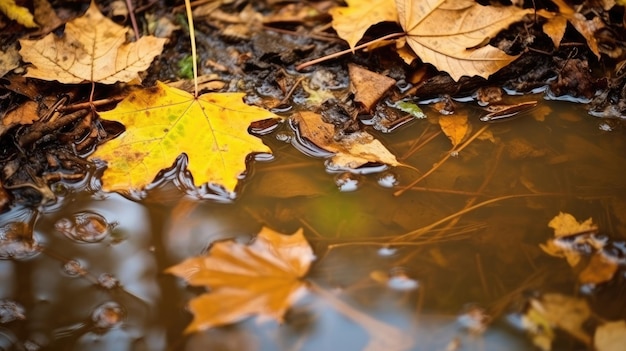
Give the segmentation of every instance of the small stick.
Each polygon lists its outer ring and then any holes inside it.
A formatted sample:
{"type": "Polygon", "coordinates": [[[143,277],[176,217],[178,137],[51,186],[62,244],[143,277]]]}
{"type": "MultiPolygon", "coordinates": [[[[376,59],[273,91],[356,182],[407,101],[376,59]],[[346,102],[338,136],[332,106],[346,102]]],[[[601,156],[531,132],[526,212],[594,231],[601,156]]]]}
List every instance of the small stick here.
{"type": "Polygon", "coordinates": [[[185,4],[188,22],[192,53],[192,63],[194,82],[194,97],[197,98],[198,96],[198,79],[197,58],[197,54],[195,36],[195,32],[193,20],[193,16],[191,8],[190,0],[185,0],[185,4]]]}
{"type": "Polygon", "coordinates": [[[393,193],[394,196],[399,196],[403,194],[407,190],[411,188],[431,174],[447,161],[451,157],[453,153],[457,153],[461,151],[466,147],[481,134],[487,129],[488,125],[485,125],[471,137],[467,141],[457,148],[454,148],[449,152],[438,162],[427,172],[417,179],[408,185],[401,189],[393,193]]]}
{"type": "Polygon", "coordinates": [[[405,35],[405,33],[393,33],[382,37],[363,44],[357,46],[353,48],[345,50],[315,59],[301,64],[294,68],[299,71],[307,67],[323,62],[330,60],[334,58],[342,56],[346,54],[353,53],[357,50],[365,48],[372,44],[386,40],[393,39],[401,37],[405,35]]]}

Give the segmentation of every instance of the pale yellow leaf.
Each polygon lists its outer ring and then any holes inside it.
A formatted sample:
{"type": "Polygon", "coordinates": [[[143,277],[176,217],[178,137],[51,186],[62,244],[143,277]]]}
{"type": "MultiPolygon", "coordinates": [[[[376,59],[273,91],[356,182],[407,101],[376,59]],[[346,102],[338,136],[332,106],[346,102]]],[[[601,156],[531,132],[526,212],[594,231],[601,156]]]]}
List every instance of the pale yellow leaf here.
{"type": "Polygon", "coordinates": [[[594,225],[591,217],[583,222],[578,222],[575,217],[568,213],[559,212],[559,215],[555,216],[548,224],[549,227],[554,229],[554,234],[556,238],[590,231],[597,230],[597,226],[594,225]]]}
{"type": "Polygon", "coordinates": [[[425,62],[431,63],[438,69],[449,73],[453,79],[457,80],[462,76],[472,76],[477,75],[485,78],[512,62],[516,57],[507,55],[497,48],[484,44],[490,39],[514,22],[521,20],[530,11],[511,6],[481,6],[473,1],[447,0],[425,0],[421,1],[405,0],[396,0],[399,22],[407,35],[407,42],[416,54],[425,62]]]}
{"type": "Polygon", "coordinates": [[[93,2],[85,14],[66,24],[63,36],[59,37],[51,33],[39,40],[20,40],[21,48],[20,53],[24,61],[31,63],[35,66],[28,69],[26,76],[46,80],[55,80],[66,84],[90,82],[96,82],[106,84],[113,84],[117,82],[128,82],[140,78],[138,73],[146,70],[154,58],[161,53],[166,39],[149,36],[142,37],[136,42],[126,43],[126,36],[128,29],[118,25],[102,15],[93,2]]]}

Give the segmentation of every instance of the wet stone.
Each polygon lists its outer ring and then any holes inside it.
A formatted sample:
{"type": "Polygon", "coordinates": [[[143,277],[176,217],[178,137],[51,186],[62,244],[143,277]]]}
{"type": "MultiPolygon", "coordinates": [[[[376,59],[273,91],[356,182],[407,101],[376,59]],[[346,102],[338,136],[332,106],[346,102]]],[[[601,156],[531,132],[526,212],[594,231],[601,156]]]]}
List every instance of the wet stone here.
{"type": "Polygon", "coordinates": [[[104,240],[110,233],[112,227],[103,216],[93,212],[86,211],[76,213],[70,218],[63,218],[58,220],[55,224],[56,229],[70,239],[75,241],[89,243],[95,243],[104,240]]]}

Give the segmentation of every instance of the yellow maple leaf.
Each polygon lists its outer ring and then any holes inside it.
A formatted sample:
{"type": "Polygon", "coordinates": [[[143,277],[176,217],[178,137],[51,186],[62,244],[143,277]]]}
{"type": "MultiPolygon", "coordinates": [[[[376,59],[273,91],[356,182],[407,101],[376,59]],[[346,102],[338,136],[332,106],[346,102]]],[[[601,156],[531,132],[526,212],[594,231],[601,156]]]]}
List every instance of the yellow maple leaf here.
{"type": "Polygon", "coordinates": [[[194,314],[194,319],[185,331],[192,332],[232,323],[253,315],[273,318],[280,321],[288,308],[303,290],[306,284],[303,279],[315,257],[311,248],[304,237],[302,229],[291,235],[284,235],[267,228],[263,228],[251,245],[243,245],[231,240],[216,243],[212,245],[207,255],[190,258],[179,264],[169,268],[165,271],[185,279],[192,286],[206,286],[211,291],[190,301],[190,309],[194,314]]]}
{"type": "Polygon", "coordinates": [[[372,1],[362,0],[346,0],[348,7],[335,7],[329,10],[332,17],[332,25],[339,37],[345,40],[353,50],[357,43],[363,36],[369,27],[377,23],[386,21],[397,22],[397,13],[394,0],[376,0],[372,1]]]}
{"type": "Polygon", "coordinates": [[[27,8],[17,5],[14,0],[0,0],[0,12],[4,13],[7,17],[17,22],[25,27],[30,28],[35,28],[39,26],[34,22],[33,16],[27,8]]]}
{"type": "Polygon", "coordinates": [[[185,152],[189,159],[188,168],[191,172],[197,185],[209,182],[223,186],[227,191],[232,192],[237,184],[237,178],[245,169],[245,158],[251,152],[270,153],[270,149],[259,139],[246,132],[251,122],[271,118],[278,118],[273,114],[260,108],[246,105],[242,100],[244,93],[207,93],[196,98],[191,94],[159,82],[155,87],[136,91],[124,99],[114,110],[100,113],[101,118],[117,121],[126,126],[126,131],[116,138],[99,147],[89,158],[107,160],[108,166],[102,177],[103,190],[127,192],[140,189],[149,184],[160,170],[171,166],[177,156],[185,152]]]}
{"type": "Polygon", "coordinates": [[[56,80],[62,83],[70,84],[88,82],[97,82],[105,84],[113,84],[117,82],[128,82],[135,79],[140,79],[138,73],[147,69],[154,58],[162,52],[163,46],[167,39],[150,36],[145,36],[134,42],[126,43],[127,28],[118,25],[101,14],[93,1],[90,7],[84,15],[66,24],[64,35],[60,38],[51,33],[39,40],[20,40],[21,47],[20,54],[24,61],[32,63],[34,67],[29,68],[25,76],[45,80],[56,80]]]}
{"type": "Polygon", "coordinates": [[[419,56],[422,61],[433,64],[437,69],[449,73],[452,78],[456,80],[465,75],[470,76],[477,75],[486,78],[514,60],[516,56],[511,56],[492,46],[484,44],[498,33],[530,12],[513,6],[482,6],[471,0],[425,0],[421,1],[407,0],[395,0],[400,24],[407,35],[407,42],[413,51],[419,56]]]}

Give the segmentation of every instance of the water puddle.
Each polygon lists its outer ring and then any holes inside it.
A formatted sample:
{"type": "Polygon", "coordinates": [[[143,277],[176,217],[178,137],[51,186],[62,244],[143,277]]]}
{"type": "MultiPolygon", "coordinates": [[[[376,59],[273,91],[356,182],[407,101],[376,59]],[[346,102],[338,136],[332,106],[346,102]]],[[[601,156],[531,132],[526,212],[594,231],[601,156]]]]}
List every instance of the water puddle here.
{"type": "MultiPolygon", "coordinates": [[[[625,280],[626,254],[626,130],[620,122],[595,120],[579,105],[558,101],[541,101],[537,107],[505,122],[489,124],[479,138],[457,154],[450,156],[451,144],[431,118],[412,121],[389,134],[376,134],[406,167],[365,169],[358,174],[325,167],[326,153],[309,144],[289,125],[282,125],[262,137],[275,154],[253,164],[234,201],[210,187],[190,190],[189,175],[184,173],[184,157],[153,186],[130,200],[120,195],[61,186],[61,202],[38,210],[16,208],[0,216],[0,348],[10,350],[353,350],[372,349],[401,350],[532,350],[532,339],[511,320],[523,314],[531,296],[553,293],[586,298],[594,314],[605,320],[626,319],[625,280]],[[162,271],[190,257],[206,253],[214,242],[230,238],[244,244],[249,242],[263,225],[286,234],[302,228],[317,257],[307,277],[315,287],[289,310],[283,324],[246,319],[238,323],[192,334],[182,334],[192,317],[185,307],[189,299],[203,292],[162,271]],[[550,256],[539,247],[554,236],[547,223],[562,211],[583,220],[591,217],[601,232],[593,237],[561,239],[563,246],[603,245],[604,260],[614,260],[617,268],[607,280],[591,286],[580,285],[577,272],[563,259],[550,256]],[[403,189],[444,159],[439,168],[408,189],[403,189]]],[[[553,351],[585,347],[585,342],[565,334],[554,341],[553,351]]],[[[474,132],[484,127],[479,110],[467,110],[474,132]]]]}

